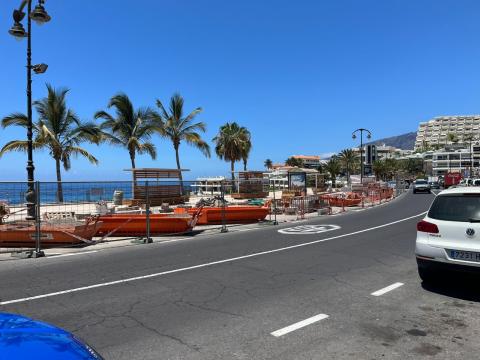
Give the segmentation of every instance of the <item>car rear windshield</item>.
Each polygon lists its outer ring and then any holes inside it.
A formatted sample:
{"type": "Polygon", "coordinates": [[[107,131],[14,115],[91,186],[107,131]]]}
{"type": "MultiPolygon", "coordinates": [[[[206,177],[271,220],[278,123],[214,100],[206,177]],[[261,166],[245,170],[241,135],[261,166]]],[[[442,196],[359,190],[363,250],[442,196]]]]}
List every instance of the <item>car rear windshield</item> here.
{"type": "Polygon", "coordinates": [[[415,184],[427,184],[427,181],[425,180],[417,180],[416,179],[415,184]]]}
{"type": "Polygon", "coordinates": [[[453,195],[445,195],[437,196],[432,205],[427,216],[433,219],[451,221],[467,222],[476,221],[480,222],[480,194],[457,194],[453,195]]]}

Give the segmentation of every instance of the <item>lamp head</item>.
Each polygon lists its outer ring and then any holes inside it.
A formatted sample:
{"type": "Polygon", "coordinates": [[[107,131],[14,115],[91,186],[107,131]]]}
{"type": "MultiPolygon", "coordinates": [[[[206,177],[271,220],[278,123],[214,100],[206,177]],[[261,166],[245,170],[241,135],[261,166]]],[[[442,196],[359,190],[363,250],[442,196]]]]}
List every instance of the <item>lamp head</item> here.
{"type": "Polygon", "coordinates": [[[371,139],[371,135],[369,132],[367,135],[367,139],[371,139]]]}
{"type": "Polygon", "coordinates": [[[356,139],[356,135],[354,134],[352,134],[352,139],[356,139]]]}
{"type": "Polygon", "coordinates": [[[44,1],[43,0],[39,0],[39,3],[35,6],[34,10],[30,13],[30,18],[34,21],[39,25],[42,25],[51,20],[51,18],[46,11],[43,5],[44,1]]]}
{"type": "Polygon", "coordinates": [[[14,36],[16,40],[18,40],[19,41],[28,36],[28,35],[23,26],[20,22],[15,22],[11,29],[8,31],[10,35],[14,36]]]}
{"type": "Polygon", "coordinates": [[[45,73],[48,67],[48,65],[43,63],[39,64],[37,64],[32,66],[32,70],[36,73],[34,74],[41,74],[45,73]]]}

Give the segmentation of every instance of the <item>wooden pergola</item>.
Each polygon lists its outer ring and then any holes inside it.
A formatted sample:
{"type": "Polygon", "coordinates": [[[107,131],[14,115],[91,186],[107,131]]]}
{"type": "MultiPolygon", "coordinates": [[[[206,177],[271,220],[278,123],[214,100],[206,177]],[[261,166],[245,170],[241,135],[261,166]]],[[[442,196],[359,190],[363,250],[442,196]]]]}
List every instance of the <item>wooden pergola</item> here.
{"type": "Polygon", "coordinates": [[[179,169],[143,168],[136,168],[134,169],[126,169],[125,171],[132,172],[133,180],[133,202],[136,204],[145,204],[148,197],[151,206],[158,206],[164,203],[175,204],[184,203],[189,196],[184,194],[184,190],[181,178],[181,173],[185,171],[190,171],[187,169],[179,169]],[[166,179],[170,181],[162,181],[166,179]]]}
{"type": "Polygon", "coordinates": [[[264,178],[263,171],[240,171],[235,181],[236,183],[235,189],[237,190],[232,193],[232,197],[235,199],[243,199],[264,198],[268,196],[268,188],[269,180],[264,178]]]}

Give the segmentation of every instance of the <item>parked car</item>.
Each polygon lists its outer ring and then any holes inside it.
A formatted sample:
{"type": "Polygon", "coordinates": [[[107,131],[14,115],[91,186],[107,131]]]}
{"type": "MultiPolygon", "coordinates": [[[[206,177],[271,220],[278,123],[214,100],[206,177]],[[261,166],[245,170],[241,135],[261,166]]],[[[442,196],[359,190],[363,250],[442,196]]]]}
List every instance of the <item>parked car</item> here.
{"type": "Polygon", "coordinates": [[[0,313],[0,359],[25,359],[48,360],[52,359],[73,360],[102,360],[103,358],[92,348],[68,332],[52,325],[15,314],[0,313]]]}
{"type": "Polygon", "coordinates": [[[430,193],[431,191],[430,185],[429,184],[427,180],[423,179],[418,179],[414,181],[413,186],[413,192],[414,194],[418,192],[425,192],[430,193]]]}
{"type": "Polygon", "coordinates": [[[480,272],[480,188],[472,187],[457,187],[442,191],[437,195],[424,219],[417,224],[416,254],[419,276],[425,282],[438,280],[445,270],[450,271],[457,271],[480,272]]]}

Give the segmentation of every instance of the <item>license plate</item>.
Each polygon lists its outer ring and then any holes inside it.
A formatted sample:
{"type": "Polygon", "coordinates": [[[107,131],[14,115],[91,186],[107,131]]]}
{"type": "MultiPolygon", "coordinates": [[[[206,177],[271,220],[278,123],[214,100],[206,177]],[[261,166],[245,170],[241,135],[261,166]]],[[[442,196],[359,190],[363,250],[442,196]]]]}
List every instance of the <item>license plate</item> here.
{"type": "Polygon", "coordinates": [[[454,250],[450,250],[450,256],[452,259],[461,260],[467,261],[480,262],[480,253],[476,252],[462,251],[454,250]]]}

